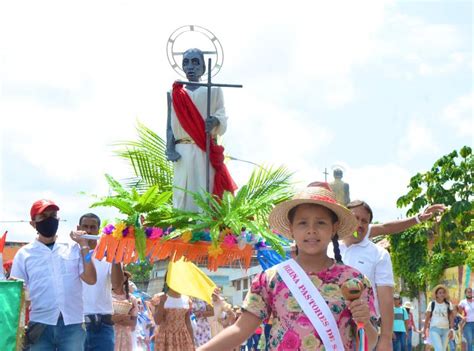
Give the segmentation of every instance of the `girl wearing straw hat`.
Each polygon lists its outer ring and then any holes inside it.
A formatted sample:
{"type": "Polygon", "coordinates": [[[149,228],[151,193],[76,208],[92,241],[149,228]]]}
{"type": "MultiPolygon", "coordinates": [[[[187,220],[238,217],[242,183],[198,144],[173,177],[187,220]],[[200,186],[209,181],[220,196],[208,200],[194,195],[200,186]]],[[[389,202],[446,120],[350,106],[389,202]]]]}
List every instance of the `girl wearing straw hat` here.
{"type": "Polygon", "coordinates": [[[327,183],[319,183],[305,189],[291,200],[278,204],[269,215],[270,228],[282,235],[295,240],[298,252],[295,260],[288,260],[257,275],[253,282],[242,307],[243,313],[236,323],[226,329],[198,350],[218,350],[231,349],[239,345],[250,336],[263,320],[271,316],[273,324],[269,339],[269,350],[353,350],[355,345],[355,323],[364,323],[368,350],[374,348],[378,336],[371,317],[375,315],[373,291],[367,278],[358,271],[342,263],[337,239],[353,233],[357,224],[355,218],[349,210],[337,202],[327,183]],[[332,240],[334,245],[335,261],[327,256],[327,247],[332,240]],[[360,297],[350,302],[343,292],[361,292],[360,297]]]}
{"type": "Polygon", "coordinates": [[[425,323],[424,328],[424,335],[426,336],[429,327],[429,333],[430,339],[435,351],[444,351],[447,347],[449,339],[454,338],[454,318],[453,307],[449,299],[447,288],[444,285],[440,284],[433,289],[433,299],[427,306],[425,323]]]}

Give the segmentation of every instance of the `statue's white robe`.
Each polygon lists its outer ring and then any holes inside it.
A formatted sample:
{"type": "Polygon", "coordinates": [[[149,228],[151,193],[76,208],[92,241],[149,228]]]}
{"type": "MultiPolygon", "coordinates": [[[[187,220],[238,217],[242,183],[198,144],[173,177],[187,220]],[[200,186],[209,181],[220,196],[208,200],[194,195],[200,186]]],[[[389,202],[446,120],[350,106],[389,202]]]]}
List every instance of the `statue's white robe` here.
{"type": "MultiPolygon", "coordinates": [[[[191,211],[198,212],[199,208],[195,204],[191,196],[176,188],[181,188],[196,192],[206,190],[206,153],[194,144],[176,144],[176,151],[182,156],[177,162],[174,162],[174,175],[173,206],[176,208],[191,211]]],[[[227,126],[227,118],[225,111],[223,93],[221,87],[213,87],[211,90],[211,102],[210,115],[219,119],[220,123],[212,132],[213,137],[219,136],[225,133],[227,126]]],[[[186,89],[188,94],[205,121],[207,114],[207,87],[200,87],[193,91],[186,89]]],[[[175,140],[191,138],[182,127],[178,119],[172,105],[171,110],[171,126],[175,140]]],[[[210,169],[210,192],[212,193],[215,172],[211,164],[210,169]]]]}

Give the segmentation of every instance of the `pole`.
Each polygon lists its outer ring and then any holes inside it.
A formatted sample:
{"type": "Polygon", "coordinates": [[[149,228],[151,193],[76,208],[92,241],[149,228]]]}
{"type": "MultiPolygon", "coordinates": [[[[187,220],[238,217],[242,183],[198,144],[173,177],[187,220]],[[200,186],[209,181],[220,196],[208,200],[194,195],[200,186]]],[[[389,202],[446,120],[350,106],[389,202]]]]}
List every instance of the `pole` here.
{"type": "MultiPolygon", "coordinates": [[[[206,127],[206,190],[208,194],[210,191],[210,145],[211,131],[208,131],[206,127]]],[[[211,58],[209,58],[208,61],[208,70],[207,93],[207,118],[211,117],[210,116],[211,91],[211,58]]]]}

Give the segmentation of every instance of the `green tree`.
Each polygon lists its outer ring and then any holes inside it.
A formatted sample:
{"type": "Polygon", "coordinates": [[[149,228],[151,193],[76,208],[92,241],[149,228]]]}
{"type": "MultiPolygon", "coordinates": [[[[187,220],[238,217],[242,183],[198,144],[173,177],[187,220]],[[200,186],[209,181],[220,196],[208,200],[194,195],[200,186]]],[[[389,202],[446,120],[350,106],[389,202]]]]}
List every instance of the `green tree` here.
{"type": "MultiPolygon", "coordinates": [[[[444,213],[438,221],[427,224],[433,235],[431,252],[429,252],[426,267],[422,268],[421,276],[425,277],[431,285],[436,284],[445,268],[466,264],[471,260],[473,231],[468,229],[472,226],[474,207],[473,199],[474,195],[474,159],[471,147],[463,146],[459,152],[455,150],[436,161],[430,170],[424,173],[418,173],[410,179],[408,187],[409,192],[397,200],[397,207],[409,207],[407,215],[414,215],[427,205],[435,203],[442,203],[448,206],[448,210],[444,213]]],[[[394,250],[393,255],[399,255],[394,250]]],[[[408,272],[403,272],[402,276],[408,272]]]]}
{"type": "Polygon", "coordinates": [[[148,282],[150,278],[150,272],[152,271],[153,265],[152,263],[148,262],[148,260],[144,260],[139,262],[130,264],[126,266],[126,270],[130,272],[132,275],[132,281],[136,283],[139,283],[144,284],[148,282]]]}

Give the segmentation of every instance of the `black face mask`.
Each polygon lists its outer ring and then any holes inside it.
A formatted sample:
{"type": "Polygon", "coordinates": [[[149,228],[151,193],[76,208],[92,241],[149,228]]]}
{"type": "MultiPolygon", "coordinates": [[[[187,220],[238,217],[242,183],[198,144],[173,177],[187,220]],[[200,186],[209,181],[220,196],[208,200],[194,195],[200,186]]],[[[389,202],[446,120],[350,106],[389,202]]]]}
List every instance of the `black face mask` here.
{"type": "Polygon", "coordinates": [[[56,234],[58,227],[59,223],[59,219],[51,217],[49,217],[44,220],[39,222],[36,222],[36,230],[43,236],[48,238],[52,237],[56,234]]]}

